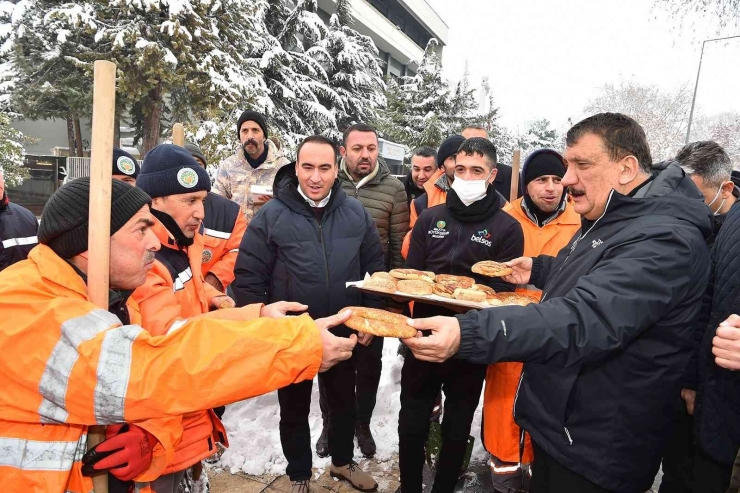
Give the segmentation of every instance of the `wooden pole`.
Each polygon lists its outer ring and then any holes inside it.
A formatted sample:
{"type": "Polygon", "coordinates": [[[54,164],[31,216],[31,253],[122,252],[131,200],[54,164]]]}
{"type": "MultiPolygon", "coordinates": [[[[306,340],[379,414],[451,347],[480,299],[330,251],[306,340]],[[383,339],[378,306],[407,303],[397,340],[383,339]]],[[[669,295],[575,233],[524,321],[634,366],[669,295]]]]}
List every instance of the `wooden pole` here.
{"type": "Polygon", "coordinates": [[[512,175],[510,193],[510,203],[515,201],[518,197],[518,193],[520,172],[520,150],[515,150],[513,154],[512,167],[512,175]]]}
{"type": "MultiPolygon", "coordinates": [[[[115,89],[116,65],[112,62],[100,60],[94,63],[94,83],[92,129],[90,180],[88,255],[88,295],[91,302],[102,309],[108,310],[110,247],[110,224],[113,146],[115,111],[115,89]]],[[[88,450],[105,439],[105,426],[91,426],[88,430],[88,450]]],[[[108,493],[108,483],[107,472],[93,477],[94,493],[108,493]]]]}
{"type": "Polygon", "coordinates": [[[173,127],[173,144],[177,145],[183,148],[185,144],[184,131],[184,127],[182,123],[175,123],[173,127]]]}

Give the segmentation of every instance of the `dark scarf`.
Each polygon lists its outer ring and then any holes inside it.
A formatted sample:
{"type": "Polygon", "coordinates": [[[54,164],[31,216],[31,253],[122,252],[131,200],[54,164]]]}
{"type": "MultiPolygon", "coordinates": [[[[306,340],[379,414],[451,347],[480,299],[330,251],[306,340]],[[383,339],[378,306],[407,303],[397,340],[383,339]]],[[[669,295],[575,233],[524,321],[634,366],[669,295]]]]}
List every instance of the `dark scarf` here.
{"type": "Polygon", "coordinates": [[[491,218],[501,207],[501,203],[499,195],[494,186],[489,185],[485,197],[467,206],[460,200],[455,191],[451,187],[447,194],[446,203],[448,209],[453,217],[457,220],[464,223],[472,223],[481,222],[491,218]]]}
{"type": "Polygon", "coordinates": [[[175,244],[181,249],[191,246],[194,242],[194,237],[190,238],[186,237],[174,219],[169,215],[161,211],[152,208],[151,213],[161,222],[174,238],[175,244]]]}
{"type": "Polygon", "coordinates": [[[257,159],[253,159],[248,155],[246,151],[243,152],[248,162],[253,169],[257,169],[262,164],[266,161],[268,153],[269,148],[267,143],[265,141],[264,147],[264,151],[257,159]]]}
{"type": "Polygon", "coordinates": [[[3,210],[8,206],[9,202],[9,198],[7,194],[8,193],[4,191],[3,194],[2,199],[0,199],[0,210],[3,210]]]}
{"type": "Polygon", "coordinates": [[[524,194],[524,199],[522,206],[526,213],[528,212],[535,217],[538,227],[542,228],[548,220],[561,214],[563,210],[563,202],[566,198],[566,193],[563,194],[556,210],[552,212],[546,212],[541,210],[530,197],[528,194],[524,194]]]}

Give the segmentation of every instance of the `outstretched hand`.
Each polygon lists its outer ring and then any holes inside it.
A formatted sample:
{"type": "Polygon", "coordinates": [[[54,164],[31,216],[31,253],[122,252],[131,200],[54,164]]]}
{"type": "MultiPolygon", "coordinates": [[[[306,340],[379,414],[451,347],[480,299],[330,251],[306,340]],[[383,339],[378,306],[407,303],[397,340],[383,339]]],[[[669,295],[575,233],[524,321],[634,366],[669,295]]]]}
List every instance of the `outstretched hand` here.
{"type": "Polygon", "coordinates": [[[285,317],[288,312],[303,312],[307,310],[308,306],[300,303],[294,302],[280,301],[267,305],[263,306],[260,312],[260,317],[279,318],[285,317]]]}
{"type": "Polygon", "coordinates": [[[353,334],[348,338],[338,337],[331,333],[328,329],[344,323],[349,319],[352,313],[349,309],[336,315],[316,320],[315,322],[319,330],[321,336],[323,348],[322,360],[319,372],[325,372],[338,363],[349,359],[352,355],[353,350],[357,343],[357,336],[353,334]]]}
{"type": "Polygon", "coordinates": [[[533,259],[530,257],[520,257],[504,263],[508,267],[512,268],[513,272],[512,274],[501,277],[505,281],[514,284],[528,284],[530,280],[533,263],[533,259]]]}
{"type": "Polygon", "coordinates": [[[408,324],[418,330],[416,337],[401,340],[413,353],[416,358],[420,360],[432,362],[444,362],[458,352],[460,345],[460,326],[458,320],[453,317],[444,317],[438,316],[432,318],[409,320],[408,324]],[[432,334],[427,337],[422,337],[420,330],[431,330],[432,334]]]}

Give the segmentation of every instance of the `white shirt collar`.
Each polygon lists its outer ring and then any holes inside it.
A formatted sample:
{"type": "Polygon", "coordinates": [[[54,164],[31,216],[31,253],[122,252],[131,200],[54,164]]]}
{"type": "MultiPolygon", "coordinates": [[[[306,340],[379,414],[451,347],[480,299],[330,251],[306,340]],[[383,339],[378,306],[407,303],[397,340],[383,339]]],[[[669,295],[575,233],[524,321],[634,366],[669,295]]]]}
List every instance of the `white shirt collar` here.
{"type": "Polygon", "coordinates": [[[300,185],[297,187],[300,194],[312,208],[324,208],[328,203],[330,199],[331,195],[331,189],[327,196],[319,202],[317,203],[305,195],[300,185]]]}

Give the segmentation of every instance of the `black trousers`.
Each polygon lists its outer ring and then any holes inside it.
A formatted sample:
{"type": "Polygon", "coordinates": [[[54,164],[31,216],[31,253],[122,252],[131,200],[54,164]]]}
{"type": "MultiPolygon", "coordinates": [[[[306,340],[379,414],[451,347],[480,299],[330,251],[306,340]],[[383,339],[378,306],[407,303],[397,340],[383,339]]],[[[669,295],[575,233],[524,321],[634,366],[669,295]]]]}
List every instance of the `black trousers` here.
{"type": "Polygon", "coordinates": [[[696,446],[693,461],[693,486],[692,493],[725,493],[729,487],[732,474],[732,465],[723,464],[716,461],[701,450],[700,446],[696,446]]]}
{"type": "Polygon", "coordinates": [[[532,483],[530,493],[610,493],[610,491],[599,486],[591,482],[585,478],[575,473],[558,463],[533,441],[534,460],[532,466],[532,483]]]}
{"type": "Polygon", "coordinates": [[[291,481],[306,480],[311,478],[312,472],[312,456],[310,430],[308,420],[310,408],[312,385],[313,381],[309,380],[278,389],[278,398],[280,406],[280,423],[279,427],[281,443],[284,454],[288,462],[286,473],[291,481]]]}
{"type": "Polygon", "coordinates": [[[663,455],[662,464],[663,475],[659,493],[691,493],[693,484],[693,466],[695,450],[693,428],[693,416],[689,415],[686,409],[685,401],[679,396],[674,413],[674,425],[663,455]]]}
{"type": "Polygon", "coordinates": [[[334,466],[342,467],[353,461],[354,445],[354,432],[356,416],[355,407],[355,359],[353,357],[336,365],[326,372],[319,374],[319,381],[325,392],[329,423],[328,438],[329,450],[334,466]]]}
{"type": "Polygon", "coordinates": [[[424,362],[416,359],[410,351],[405,356],[401,384],[401,407],[399,419],[399,459],[402,493],[420,493],[422,489],[422,475],[425,458],[424,448],[430,425],[430,416],[440,389],[444,388],[445,398],[445,410],[442,423],[442,444],[432,493],[453,493],[461,471],[473,417],[479,401],[487,366],[474,364],[453,358],[442,364],[424,362]]]}
{"type": "MultiPolygon", "coordinates": [[[[384,338],[380,337],[374,337],[370,345],[366,347],[358,344],[355,348],[352,357],[355,361],[355,367],[356,379],[355,383],[356,415],[356,423],[370,424],[376,401],[382,368],[382,354],[384,338]]],[[[328,414],[325,392],[320,380],[320,406],[324,422],[326,422],[328,414]]]]}

